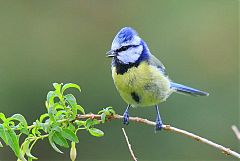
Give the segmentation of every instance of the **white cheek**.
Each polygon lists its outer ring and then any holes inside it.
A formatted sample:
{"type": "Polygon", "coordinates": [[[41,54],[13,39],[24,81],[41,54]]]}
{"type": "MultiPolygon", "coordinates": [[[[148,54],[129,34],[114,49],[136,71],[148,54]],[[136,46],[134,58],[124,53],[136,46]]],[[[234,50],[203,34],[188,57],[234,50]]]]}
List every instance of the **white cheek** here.
{"type": "Polygon", "coordinates": [[[117,57],[117,58],[125,64],[134,63],[138,60],[142,52],[143,48],[144,47],[140,46],[136,48],[131,48],[126,51],[120,52],[117,57]]]}

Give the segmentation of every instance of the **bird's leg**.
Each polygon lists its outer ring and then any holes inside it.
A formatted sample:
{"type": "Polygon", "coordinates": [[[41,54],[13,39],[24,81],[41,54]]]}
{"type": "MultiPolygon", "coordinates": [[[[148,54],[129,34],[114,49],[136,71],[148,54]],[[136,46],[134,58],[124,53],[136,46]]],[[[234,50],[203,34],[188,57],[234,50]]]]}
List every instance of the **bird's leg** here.
{"type": "Polygon", "coordinates": [[[129,113],[128,112],[130,105],[128,105],[123,115],[123,124],[128,125],[129,123],[129,113]]]}
{"type": "Polygon", "coordinates": [[[159,111],[158,105],[155,105],[156,110],[157,114],[156,121],[156,125],[155,129],[157,130],[161,130],[162,129],[162,125],[163,125],[159,111]]]}

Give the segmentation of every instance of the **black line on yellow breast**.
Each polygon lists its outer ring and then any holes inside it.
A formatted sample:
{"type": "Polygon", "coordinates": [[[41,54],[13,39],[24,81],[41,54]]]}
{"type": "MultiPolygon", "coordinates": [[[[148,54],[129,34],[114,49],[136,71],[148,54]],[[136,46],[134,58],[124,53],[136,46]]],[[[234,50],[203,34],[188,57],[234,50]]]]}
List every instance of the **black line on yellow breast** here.
{"type": "Polygon", "coordinates": [[[118,61],[115,62],[117,62],[116,65],[116,70],[117,74],[123,75],[124,73],[128,71],[128,69],[132,68],[133,67],[138,67],[139,63],[137,62],[138,63],[134,63],[124,64],[118,63],[118,61]]]}
{"type": "Polygon", "coordinates": [[[140,98],[138,94],[136,92],[132,92],[131,95],[131,96],[133,99],[134,100],[138,103],[140,102],[140,98]]]}

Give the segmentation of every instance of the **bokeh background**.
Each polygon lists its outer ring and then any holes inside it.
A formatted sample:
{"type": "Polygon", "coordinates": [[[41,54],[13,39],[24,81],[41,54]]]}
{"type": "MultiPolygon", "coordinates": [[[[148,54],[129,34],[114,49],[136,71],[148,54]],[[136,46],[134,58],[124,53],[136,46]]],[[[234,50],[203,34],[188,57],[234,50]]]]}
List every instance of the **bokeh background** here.
{"type": "MultiPolygon", "coordinates": [[[[210,97],[192,97],[175,94],[170,97],[167,102],[160,104],[162,118],[165,123],[193,132],[236,150],[240,151],[239,144],[230,127],[235,124],[240,127],[239,116],[239,72],[238,68],[239,56],[239,28],[238,24],[239,20],[239,0],[155,0],[147,1],[131,0],[113,1],[109,0],[101,1],[56,0],[48,1],[0,1],[0,111],[9,116],[15,113],[20,113],[27,117],[30,125],[40,114],[45,112],[44,102],[48,91],[52,89],[52,82],[71,82],[79,84],[82,89],[81,95],[74,90],[80,104],[84,107],[87,112],[96,112],[107,106],[113,106],[119,115],[124,112],[126,105],[117,93],[112,80],[110,70],[110,60],[105,57],[105,53],[110,49],[111,42],[117,31],[125,26],[131,26],[137,30],[142,38],[147,42],[152,53],[162,61],[167,68],[167,72],[173,80],[210,92],[210,97]]],[[[153,127],[131,123],[125,128],[136,155],[141,160],[234,160],[234,158],[222,154],[214,148],[195,142],[185,137],[164,131],[155,133],[153,127]]],[[[98,127],[105,131],[104,138],[96,138],[91,136],[86,132],[79,133],[80,141],[78,148],[78,160],[131,160],[121,129],[124,125],[119,121],[115,121],[98,127]]],[[[62,155],[54,151],[46,140],[38,143],[33,152],[41,160],[69,160],[68,150],[62,155]]],[[[130,111],[131,115],[155,120],[155,108],[137,108],[130,111]]],[[[9,148],[0,148],[0,161],[16,160],[9,148]]]]}

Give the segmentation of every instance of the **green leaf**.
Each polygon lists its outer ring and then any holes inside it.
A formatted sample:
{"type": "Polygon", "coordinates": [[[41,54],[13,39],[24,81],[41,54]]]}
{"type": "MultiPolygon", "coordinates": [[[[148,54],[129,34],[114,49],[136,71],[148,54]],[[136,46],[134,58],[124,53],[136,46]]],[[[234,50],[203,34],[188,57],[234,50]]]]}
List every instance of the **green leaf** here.
{"type": "Polygon", "coordinates": [[[5,124],[6,122],[6,126],[7,125],[10,127],[16,128],[15,125],[14,121],[10,121],[13,119],[10,117],[8,119],[7,117],[5,124]]]}
{"type": "Polygon", "coordinates": [[[51,130],[57,132],[61,132],[62,130],[62,128],[57,124],[53,124],[51,130]]]}
{"type": "Polygon", "coordinates": [[[86,120],[86,127],[89,128],[92,126],[99,124],[101,123],[96,119],[90,119],[90,118],[86,120]]]}
{"type": "Polygon", "coordinates": [[[60,109],[64,109],[64,108],[60,103],[56,103],[55,102],[54,107],[56,110],[60,109]]]}
{"type": "Polygon", "coordinates": [[[28,127],[24,127],[20,129],[20,132],[26,135],[30,134],[29,133],[28,129],[26,128],[28,127]]]}
{"type": "Polygon", "coordinates": [[[105,109],[104,108],[97,113],[100,114],[101,114],[105,112],[105,109]]]}
{"type": "Polygon", "coordinates": [[[29,140],[28,140],[24,142],[22,148],[23,146],[22,151],[24,155],[26,152],[27,157],[32,159],[36,159],[35,160],[39,158],[37,158],[31,154],[31,149],[29,148],[30,142],[29,140]]]}
{"type": "Polygon", "coordinates": [[[106,107],[108,108],[104,108],[97,113],[100,114],[105,113],[107,117],[108,116],[113,115],[116,113],[113,109],[112,107],[106,107]]]}
{"type": "Polygon", "coordinates": [[[8,140],[6,136],[6,131],[3,125],[1,123],[0,125],[0,138],[2,138],[5,143],[8,144],[8,140]]]}
{"type": "Polygon", "coordinates": [[[75,88],[79,90],[81,92],[80,86],[76,85],[78,84],[70,83],[65,84],[62,88],[62,95],[66,89],[71,88],[75,88]]]}
{"type": "Polygon", "coordinates": [[[79,120],[75,120],[74,123],[78,126],[85,126],[86,125],[86,121],[79,120]]]}
{"type": "Polygon", "coordinates": [[[93,119],[92,122],[92,126],[95,125],[100,124],[99,120],[95,119],[93,119]]]}
{"type": "Polygon", "coordinates": [[[63,147],[68,148],[69,148],[69,146],[65,138],[62,136],[60,132],[55,132],[53,135],[53,141],[57,144],[63,147]]]}
{"type": "Polygon", "coordinates": [[[2,113],[0,113],[0,118],[4,123],[6,119],[6,118],[4,114],[2,113]]]}
{"type": "Polygon", "coordinates": [[[112,108],[112,107],[109,109],[107,110],[112,114],[110,115],[115,115],[116,113],[112,108]]]}
{"type": "Polygon", "coordinates": [[[50,114],[46,113],[41,115],[39,120],[40,122],[41,124],[45,118],[50,116],[48,115],[50,114]]]}
{"type": "Polygon", "coordinates": [[[102,123],[105,123],[106,119],[106,114],[104,113],[102,113],[101,116],[102,123]]]}
{"type": "Polygon", "coordinates": [[[78,109],[81,113],[82,111],[82,114],[85,114],[85,111],[83,107],[79,105],[76,105],[77,111],[78,109]]]}
{"type": "Polygon", "coordinates": [[[32,155],[29,148],[26,150],[26,155],[30,158],[35,160],[39,159],[38,158],[32,155]]]}
{"type": "Polygon", "coordinates": [[[54,115],[56,114],[56,111],[52,105],[48,110],[49,117],[52,122],[56,122],[54,115]]]}
{"type": "Polygon", "coordinates": [[[18,158],[22,161],[27,161],[24,157],[21,151],[20,152],[19,157],[18,158]]]}
{"type": "Polygon", "coordinates": [[[108,110],[113,109],[111,106],[109,106],[105,108],[108,110]]]}
{"type": "Polygon", "coordinates": [[[42,134],[38,131],[40,130],[36,127],[35,126],[32,130],[32,134],[35,135],[40,136],[42,134]]]}
{"type": "Polygon", "coordinates": [[[56,152],[61,153],[63,154],[64,153],[60,150],[58,148],[53,141],[53,133],[50,133],[48,139],[49,137],[49,142],[50,144],[56,152]]]}
{"type": "Polygon", "coordinates": [[[11,118],[18,121],[25,127],[29,126],[27,124],[27,122],[23,115],[19,114],[14,114],[11,118]]]}
{"type": "Polygon", "coordinates": [[[61,84],[57,83],[53,83],[53,85],[57,93],[60,93],[61,89],[62,83],[61,84]]]}
{"type": "Polygon", "coordinates": [[[104,132],[96,128],[90,128],[89,131],[90,134],[97,137],[102,137],[104,134],[104,132]]]}
{"type": "Polygon", "coordinates": [[[62,136],[67,139],[73,142],[74,142],[78,143],[78,141],[79,143],[78,138],[75,133],[68,129],[63,129],[61,133],[62,136]]]}
{"type": "Polygon", "coordinates": [[[4,146],[2,144],[0,140],[0,148],[4,146]]]}
{"type": "Polygon", "coordinates": [[[92,119],[88,118],[85,122],[85,124],[86,128],[90,128],[90,127],[92,124],[92,119]]]}
{"type": "Polygon", "coordinates": [[[56,95],[55,91],[49,91],[47,95],[47,102],[51,105],[55,104],[54,103],[54,98],[58,95],[56,95]]]}
{"type": "Polygon", "coordinates": [[[75,120],[77,113],[77,109],[76,105],[71,108],[72,112],[70,118],[68,119],[72,120],[75,120]]]}
{"type": "Polygon", "coordinates": [[[28,128],[27,130],[28,125],[26,120],[23,115],[19,114],[15,114],[9,118],[6,119],[10,122],[8,123],[12,123],[9,121],[14,120],[19,121],[19,123],[17,127],[19,131],[20,129],[20,132],[25,134],[28,135],[29,133],[28,128]]]}
{"type": "Polygon", "coordinates": [[[65,99],[68,104],[72,107],[77,105],[76,99],[72,94],[68,94],[64,96],[65,99]]]}
{"type": "Polygon", "coordinates": [[[75,124],[69,124],[67,128],[73,132],[75,132],[76,128],[74,125],[75,124]]]}
{"type": "Polygon", "coordinates": [[[26,154],[26,149],[29,148],[30,140],[26,140],[22,143],[21,148],[21,150],[24,156],[25,152],[26,154]]]}
{"type": "Polygon", "coordinates": [[[21,156],[20,155],[19,139],[15,132],[11,129],[9,129],[6,131],[6,135],[8,142],[8,144],[14,152],[17,157],[21,156]]]}
{"type": "Polygon", "coordinates": [[[30,140],[25,140],[22,145],[21,148],[20,156],[19,159],[23,161],[25,159],[26,160],[24,157],[25,153],[28,157],[28,161],[30,159],[37,159],[37,158],[31,155],[30,152],[29,146],[30,144],[30,140]]]}
{"type": "Polygon", "coordinates": [[[50,126],[50,124],[40,123],[39,127],[40,125],[40,129],[41,127],[42,129],[45,133],[47,133],[50,126]]]}
{"type": "Polygon", "coordinates": [[[56,113],[56,117],[60,119],[62,119],[66,114],[67,116],[67,114],[66,110],[60,110],[56,113]]]}

